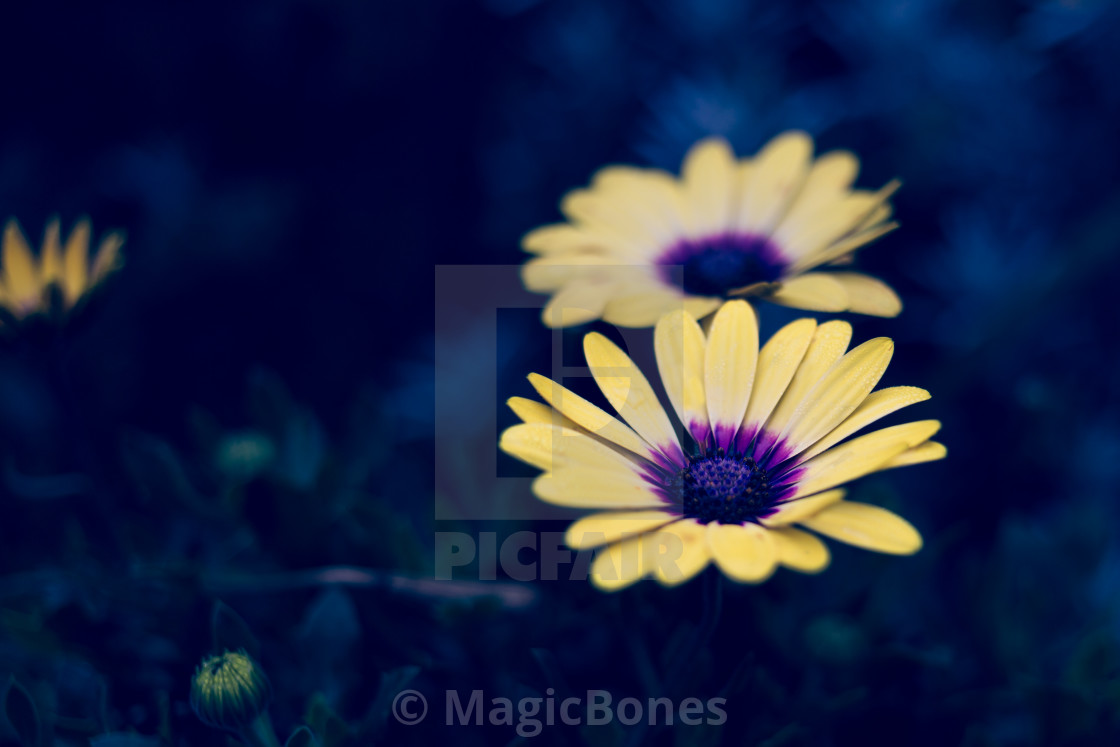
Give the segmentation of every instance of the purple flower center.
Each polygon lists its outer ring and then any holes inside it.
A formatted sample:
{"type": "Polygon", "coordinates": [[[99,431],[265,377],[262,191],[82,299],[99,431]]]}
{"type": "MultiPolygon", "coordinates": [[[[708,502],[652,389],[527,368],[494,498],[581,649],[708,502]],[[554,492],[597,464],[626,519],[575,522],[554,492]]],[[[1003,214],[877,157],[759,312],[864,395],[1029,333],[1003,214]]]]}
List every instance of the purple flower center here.
{"type": "Polygon", "coordinates": [[[742,444],[733,439],[729,449],[714,447],[709,439],[698,441],[683,467],[651,464],[647,466],[645,479],[666,502],[670,511],[702,523],[741,524],[758,521],[773,514],[779,506],[793,495],[802,470],[790,460],[792,455],[782,440],[765,431],[742,434],[742,444]]]}
{"type": "Polygon", "coordinates": [[[663,278],[669,284],[679,287],[688,295],[711,296],[726,296],[730,291],[760,282],[774,282],[782,276],[788,264],[777,246],[768,237],[749,234],[726,233],[699,239],[682,239],[664,252],[656,261],[661,268],[663,278]]]}
{"type": "Polygon", "coordinates": [[[769,513],[772,508],[769,475],[750,456],[717,454],[696,459],[676,477],[676,488],[684,514],[704,524],[714,521],[723,524],[741,524],[769,513]]]}

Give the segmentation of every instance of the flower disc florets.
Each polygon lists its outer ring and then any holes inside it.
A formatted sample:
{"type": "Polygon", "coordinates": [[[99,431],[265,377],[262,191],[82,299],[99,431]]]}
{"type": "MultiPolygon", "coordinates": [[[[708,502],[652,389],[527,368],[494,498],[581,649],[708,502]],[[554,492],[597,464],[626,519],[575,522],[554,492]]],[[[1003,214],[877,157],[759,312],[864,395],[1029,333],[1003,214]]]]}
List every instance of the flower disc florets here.
{"type": "Polygon", "coordinates": [[[693,518],[700,523],[740,524],[746,521],[752,521],[771,512],[772,506],[769,476],[751,457],[735,454],[725,454],[721,449],[717,454],[695,458],[677,476],[674,483],[685,516],[693,518]]]}
{"type": "Polygon", "coordinates": [[[772,283],[782,276],[787,263],[782,260],[779,250],[766,236],[728,233],[700,239],[683,240],[672,247],[655,261],[664,269],[667,281],[682,288],[688,294],[700,296],[724,296],[733,291],[760,283],[772,283]],[[679,278],[669,271],[678,267],[682,268],[679,278]]]}

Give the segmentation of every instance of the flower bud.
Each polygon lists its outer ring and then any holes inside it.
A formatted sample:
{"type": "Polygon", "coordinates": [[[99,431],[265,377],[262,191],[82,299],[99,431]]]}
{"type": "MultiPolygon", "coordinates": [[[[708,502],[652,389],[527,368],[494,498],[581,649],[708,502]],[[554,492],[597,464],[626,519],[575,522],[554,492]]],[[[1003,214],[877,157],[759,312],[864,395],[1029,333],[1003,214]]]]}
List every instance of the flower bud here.
{"type": "Polygon", "coordinates": [[[192,708],[201,720],[209,726],[237,732],[252,724],[268,707],[271,697],[271,686],[262,668],[243,650],[206,657],[196,670],[192,682],[190,700],[192,708]]]}
{"type": "Polygon", "coordinates": [[[222,473],[237,480],[247,482],[268,468],[275,459],[276,449],[271,439],[262,433],[251,431],[244,431],[225,435],[218,444],[215,455],[215,462],[222,473]]]}

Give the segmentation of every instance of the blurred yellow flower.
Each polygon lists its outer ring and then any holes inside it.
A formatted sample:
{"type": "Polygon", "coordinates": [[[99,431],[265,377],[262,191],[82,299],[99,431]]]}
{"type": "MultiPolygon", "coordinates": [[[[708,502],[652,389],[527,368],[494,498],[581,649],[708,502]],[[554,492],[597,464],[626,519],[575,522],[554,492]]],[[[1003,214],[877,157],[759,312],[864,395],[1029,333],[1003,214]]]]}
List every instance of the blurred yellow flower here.
{"type": "Polygon", "coordinates": [[[0,275],[0,305],[11,317],[20,320],[38,313],[65,313],[72,309],[122,263],[120,249],[124,241],[123,233],[110,232],[102,240],[91,261],[89,254],[91,228],[88,219],[80,220],[63,243],[60,234],[59,220],[55,219],[47,225],[41,249],[37,257],[32,251],[16,220],[11,218],[5,227],[0,252],[2,271],[0,275]]]}
{"type": "Polygon", "coordinates": [[[665,315],[655,326],[654,345],[661,381],[685,433],[680,436],[644,375],[621,349],[597,332],[584,337],[584,351],[593,377],[620,420],[553,381],[533,373],[531,383],[548,405],[515,396],[508,403],[523,422],[502,433],[501,449],[545,472],[532,483],[537,498],[561,506],[606,510],[576,521],[567,531],[567,543],[574,549],[601,548],[591,566],[592,583],[605,590],[620,589],[648,575],[669,586],[689,580],[713,561],[725,575],[739,582],[757,583],[766,580],[779,565],[811,574],[823,570],[831,560],[825,543],[799,526],[843,542],[884,553],[909,555],[921,548],[921,536],[907,521],[880,507],[845,500],[841,485],[874,472],[944,458],[946,447],[929,439],[940,429],[939,421],[928,420],[887,427],[850,440],[844,440],[893,411],[930,398],[924,389],[902,386],[872,391],[889,364],[894,346],[889,338],[875,338],[847,352],[852,330],[847,322],[800,319],[780,329],[760,350],[756,315],[747,302],[733,299],[716,311],[707,335],[690,313],[680,310],[665,315]]]}
{"type": "Polygon", "coordinates": [[[835,150],[814,160],[812,139],[804,133],[793,131],[777,136],[754,157],[737,161],[726,141],[714,137],[698,142],[685,157],[680,180],[660,170],[611,165],[596,174],[589,188],[572,191],[560,203],[567,222],[540,227],[523,237],[523,249],[538,256],[523,265],[522,279],[529,290],[553,295],[542,316],[546,326],[563,327],[599,318],[622,327],[651,327],[663,312],[682,307],[701,319],[730,297],[757,297],[791,307],[828,312],[851,312],[890,317],[901,312],[901,303],[894,291],[879,280],[857,272],[817,270],[845,263],[856,249],[895,228],[888,199],[898,185],[895,181],[876,191],[851,189],[860,165],[853,153],[835,150]]]}

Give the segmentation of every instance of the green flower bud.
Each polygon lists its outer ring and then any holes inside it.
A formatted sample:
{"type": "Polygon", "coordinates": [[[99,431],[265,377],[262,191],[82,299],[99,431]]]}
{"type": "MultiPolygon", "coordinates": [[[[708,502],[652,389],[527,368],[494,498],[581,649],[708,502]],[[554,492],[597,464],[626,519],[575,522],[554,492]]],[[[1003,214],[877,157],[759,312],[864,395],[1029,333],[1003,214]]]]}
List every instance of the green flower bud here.
{"type": "Polygon", "coordinates": [[[226,652],[220,655],[207,657],[196,670],[192,682],[190,700],[192,708],[202,721],[212,727],[238,732],[253,724],[267,708],[271,699],[271,686],[262,668],[243,649],[236,652],[226,652]]]}

